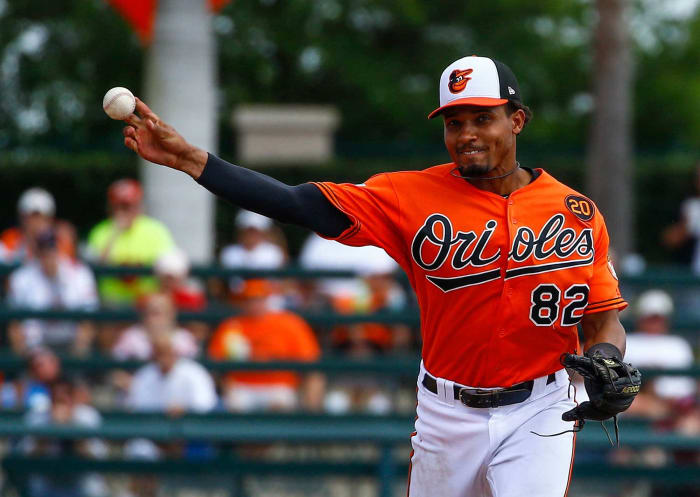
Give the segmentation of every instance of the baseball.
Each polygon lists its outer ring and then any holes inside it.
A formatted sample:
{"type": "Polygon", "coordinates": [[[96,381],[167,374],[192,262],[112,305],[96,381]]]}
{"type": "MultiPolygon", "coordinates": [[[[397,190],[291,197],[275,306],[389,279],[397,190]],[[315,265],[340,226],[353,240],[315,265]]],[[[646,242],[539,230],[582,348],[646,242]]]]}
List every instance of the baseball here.
{"type": "Polygon", "coordinates": [[[135,106],[135,98],[131,91],[126,88],[120,87],[115,87],[107,91],[103,99],[103,109],[110,118],[117,120],[123,120],[133,113],[135,106]]]}

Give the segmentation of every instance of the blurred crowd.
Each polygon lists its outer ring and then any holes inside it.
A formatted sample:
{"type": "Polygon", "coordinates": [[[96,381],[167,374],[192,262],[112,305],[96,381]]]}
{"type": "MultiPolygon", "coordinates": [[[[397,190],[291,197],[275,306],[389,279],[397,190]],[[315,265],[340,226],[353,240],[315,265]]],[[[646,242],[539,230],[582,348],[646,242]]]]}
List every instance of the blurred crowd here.
{"type": "MultiPolygon", "coordinates": [[[[24,358],[27,367],[0,372],[0,410],[25,412],[26,425],[59,424],[99,427],[103,411],[155,412],[176,418],[187,413],[228,412],[288,412],[298,410],[339,414],[354,412],[385,414],[402,407],[408,412],[413,409],[412,380],[400,386],[394,378],[377,379],[372,375],[337,374],[330,380],[321,372],[270,371],[222,371],[204,367],[214,361],[316,361],[323,357],[370,358],[406,354],[416,358],[419,347],[418,330],[402,325],[375,323],[312,326],[301,316],[306,312],[351,314],[407,310],[414,302],[396,275],[397,265],[383,250],[370,247],[351,249],[311,234],[296,261],[291,259],[283,232],[269,218],[247,211],[238,211],[229,242],[221,248],[217,261],[222,267],[273,271],[294,263],[304,268],[350,270],[357,277],[325,279],[193,278],[187,255],[177,247],[166,225],[143,213],[143,190],[133,178],[113,182],[106,193],[109,216],[91,229],[83,242],[70,222],[57,217],[56,199],[45,189],[32,188],[22,193],[17,204],[18,224],[0,233],[0,260],[13,268],[6,278],[4,305],[9,308],[38,311],[136,310],[138,318],[132,321],[68,320],[42,316],[9,321],[0,347],[4,356],[24,358]],[[116,367],[95,370],[65,367],[65,360],[113,360],[116,367]],[[152,274],[93,274],[100,266],[153,267],[152,274]],[[182,314],[215,309],[225,318],[220,321],[181,319],[182,314]]],[[[104,495],[104,482],[95,475],[74,478],[31,477],[28,491],[33,495],[104,495]]],[[[109,451],[98,439],[66,447],[63,442],[25,437],[10,444],[16,452],[33,455],[78,455],[101,458],[109,451]]],[[[160,444],[140,439],[126,441],[119,449],[125,458],[153,458],[207,453],[195,444],[160,444]]],[[[146,495],[158,485],[137,477],[123,495],[146,495]]]]}
{"type": "MultiPolygon", "coordinates": [[[[288,411],[385,414],[395,412],[412,413],[415,407],[414,378],[404,382],[385,374],[335,374],[328,378],[321,372],[265,371],[224,371],[206,369],[208,361],[314,361],[324,358],[380,358],[394,356],[418,357],[420,346],[419,330],[402,324],[366,323],[312,326],[301,316],[315,312],[349,314],[412,310],[416,307],[395,262],[382,250],[373,247],[351,248],[310,234],[296,259],[291,259],[283,232],[270,219],[248,211],[237,212],[230,242],[221,248],[217,261],[222,267],[272,271],[292,264],[311,270],[353,270],[356,278],[290,279],[193,278],[187,255],[177,247],[166,226],[143,213],[143,192],[137,180],[123,179],[112,184],[106,193],[109,216],[92,228],[83,242],[70,222],[56,217],[57,206],[50,192],[36,187],[23,192],[17,204],[18,224],[0,232],[0,261],[15,266],[6,279],[4,305],[16,309],[71,311],[137,309],[139,318],[131,322],[23,318],[3,324],[2,354],[23,357],[28,365],[20,371],[0,372],[0,409],[26,411],[25,422],[32,425],[53,423],[95,426],[101,423],[100,410],[158,412],[177,417],[186,413],[288,411]],[[110,359],[128,364],[139,361],[137,369],[126,367],[92,373],[69,370],[62,365],[64,358],[110,359]],[[91,268],[105,266],[153,267],[152,275],[124,274],[96,277],[91,268]],[[181,319],[182,312],[229,309],[222,321],[181,319]]],[[[697,363],[698,335],[673,332],[674,316],[683,315],[695,297],[674,303],[674,296],[661,288],[635,294],[621,318],[629,324],[626,360],[641,368],[688,368],[697,363]]],[[[650,429],[700,437],[697,379],[680,376],[663,376],[647,382],[625,418],[645,420],[650,429]]],[[[663,238],[668,247],[700,240],[700,171],[697,180],[699,196],[683,202],[681,220],[666,231],[663,238]]],[[[651,448],[645,451],[615,451],[616,462],[658,465],[687,462],[700,465],[700,455],[651,448]]],[[[134,439],[123,446],[124,456],[154,458],[173,453],[174,448],[134,439]]],[[[15,442],[15,449],[27,454],[60,453],[65,447],[28,437],[15,442]]],[[[107,450],[100,440],[88,440],[70,449],[91,457],[104,457],[107,450]]],[[[85,495],[101,495],[99,478],[83,477],[76,485],[93,489],[85,495]]],[[[37,495],[47,495],[47,480],[37,479],[37,495]]],[[[700,275],[700,252],[697,248],[692,270],[700,275]]],[[[579,382],[577,401],[583,400],[586,391],[579,382]]],[[[176,451],[193,449],[179,446],[176,451]]]]}
{"type": "Polygon", "coordinates": [[[177,247],[166,226],[143,213],[143,190],[133,178],[114,182],[106,193],[109,216],[92,228],[83,243],[69,221],[56,217],[57,206],[51,193],[38,187],[23,192],[17,204],[18,224],[0,233],[0,254],[4,263],[17,265],[6,279],[5,306],[40,311],[76,311],[137,309],[139,318],[133,322],[106,322],[102,320],[20,319],[7,323],[2,347],[5,353],[26,358],[29,366],[23,372],[0,375],[0,405],[6,409],[46,408],[52,401],[52,385],[59,380],[80,386],[81,402],[103,408],[165,411],[172,414],[219,409],[242,412],[257,410],[366,411],[381,413],[393,409],[392,388],[381,390],[372,382],[340,377],[330,384],[321,373],[300,374],[289,371],[228,372],[213,374],[196,361],[316,361],[323,355],[363,357],[418,353],[418,331],[402,325],[365,323],[313,328],[301,316],[307,312],[366,313],[405,309],[414,303],[396,276],[397,265],[383,250],[369,247],[354,250],[311,234],[296,261],[291,260],[283,232],[268,218],[245,210],[237,213],[230,242],[220,249],[219,264],[225,268],[276,270],[293,263],[305,268],[350,270],[360,276],[348,278],[294,280],[290,279],[193,278],[187,255],[177,247]],[[147,364],[137,371],[127,369],[91,376],[61,373],[60,357],[136,360],[147,364]],[[213,308],[230,310],[229,317],[219,322],[178,319],[182,311],[202,311],[213,308]],[[96,277],[91,268],[103,266],[153,267],[153,275],[123,274],[96,277]]]}

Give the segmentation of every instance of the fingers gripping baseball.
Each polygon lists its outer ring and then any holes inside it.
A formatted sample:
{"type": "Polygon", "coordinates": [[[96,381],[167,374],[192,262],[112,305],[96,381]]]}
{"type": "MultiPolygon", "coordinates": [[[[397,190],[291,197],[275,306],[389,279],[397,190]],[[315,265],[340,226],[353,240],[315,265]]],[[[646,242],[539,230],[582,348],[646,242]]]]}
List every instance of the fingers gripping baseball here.
{"type": "Polygon", "coordinates": [[[189,144],[172,127],[161,121],[159,117],[142,101],[136,97],[135,112],[125,119],[127,125],[123,130],[125,146],[135,152],[148,161],[176,168],[177,160],[189,149],[189,144]]]}

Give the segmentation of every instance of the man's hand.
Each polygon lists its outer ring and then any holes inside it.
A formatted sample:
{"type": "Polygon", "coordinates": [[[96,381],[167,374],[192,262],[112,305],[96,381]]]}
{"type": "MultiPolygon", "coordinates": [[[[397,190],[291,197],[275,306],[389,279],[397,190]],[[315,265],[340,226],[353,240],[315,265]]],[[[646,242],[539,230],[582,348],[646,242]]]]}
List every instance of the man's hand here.
{"type": "MultiPolygon", "coordinates": [[[[621,354],[607,356],[597,351],[590,353],[590,349],[585,356],[570,354],[564,354],[561,359],[562,364],[583,376],[586,390],[590,399],[562,415],[563,421],[573,421],[585,419],[589,419],[601,421],[617,415],[629,407],[640,390],[641,380],[641,373],[629,363],[625,363],[619,358],[621,354]]],[[[602,344],[611,348],[610,344],[602,344]]]]}
{"type": "Polygon", "coordinates": [[[161,121],[159,117],[142,101],[136,97],[136,104],[135,113],[130,115],[125,121],[128,125],[123,130],[125,146],[133,151],[146,160],[185,172],[196,179],[201,175],[208,158],[205,151],[191,145],[171,126],[161,121]]]}

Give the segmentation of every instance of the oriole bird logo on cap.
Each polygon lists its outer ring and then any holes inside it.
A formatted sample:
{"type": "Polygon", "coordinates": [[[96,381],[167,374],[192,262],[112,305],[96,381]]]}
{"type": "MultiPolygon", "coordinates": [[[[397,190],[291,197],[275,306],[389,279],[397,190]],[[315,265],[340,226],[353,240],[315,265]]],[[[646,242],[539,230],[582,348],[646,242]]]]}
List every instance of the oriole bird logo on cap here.
{"type": "Polygon", "coordinates": [[[448,88],[453,93],[458,93],[464,90],[468,82],[471,78],[467,76],[473,72],[473,69],[469,69],[463,70],[456,69],[450,74],[448,88]]]}

